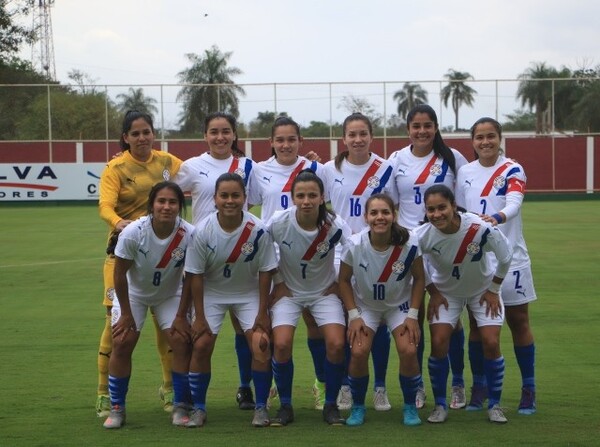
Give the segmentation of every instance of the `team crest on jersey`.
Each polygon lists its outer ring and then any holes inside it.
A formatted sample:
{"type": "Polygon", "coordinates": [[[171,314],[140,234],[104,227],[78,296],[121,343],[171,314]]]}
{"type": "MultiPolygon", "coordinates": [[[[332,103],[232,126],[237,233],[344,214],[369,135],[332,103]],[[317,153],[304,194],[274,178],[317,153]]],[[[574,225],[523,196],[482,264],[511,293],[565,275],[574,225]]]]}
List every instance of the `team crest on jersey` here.
{"type": "Polygon", "coordinates": [[[403,261],[397,261],[392,264],[392,271],[394,274],[398,274],[402,273],[405,269],[405,265],[403,261]]]}
{"type": "Polygon", "coordinates": [[[329,248],[329,243],[325,241],[323,241],[317,245],[317,252],[320,254],[324,254],[328,252],[329,248]]]}
{"type": "Polygon", "coordinates": [[[238,175],[244,179],[246,175],[244,169],[238,168],[236,170],[235,168],[234,174],[236,174],[238,175]]]}
{"type": "Polygon", "coordinates": [[[250,255],[253,252],[254,248],[253,243],[251,242],[247,242],[242,245],[241,250],[242,254],[248,256],[246,255],[250,255]]]}
{"type": "Polygon", "coordinates": [[[505,177],[501,175],[500,175],[494,179],[493,184],[496,189],[498,189],[502,188],[505,184],[505,177]]]}
{"type": "Polygon", "coordinates": [[[174,249],[171,254],[171,258],[175,260],[176,261],[180,261],[184,258],[185,254],[185,250],[180,247],[178,247],[174,249]]]}
{"type": "Polygon", "coordinates": [[[115,289],[111,287],[106,290],[106,298],[111,301],[113,301],[116,295],[115,293],[115,289]]]}
{"type": "Polygon", "coordinates": [[[375,176],[373,176],[369,178],[367,182],[369,188],[375,188],[379,187],[380,183],[380,181],[379,177],[375,176]]]}
{"type": "Polygon", "coordinates": [[[164,169],[162,174],[163,178],[165,181],[169,181],[170,179],[170,172],[166,169],[164,169]]]}
{"type": "Polygon", "coordinates": [[[471,255],[475,255],[480,252],[480,247],[478,243],[476,242],[472,242],[468,244],[467,249],[467,253],[471,255]]]}
{"type": "Polygon", "coordinates": [[[442,169],[441,165],[436,163],[437,164],[432,165],[430,169],[430,175],[434,176],[438,176],[442,173],[442,169]]]}

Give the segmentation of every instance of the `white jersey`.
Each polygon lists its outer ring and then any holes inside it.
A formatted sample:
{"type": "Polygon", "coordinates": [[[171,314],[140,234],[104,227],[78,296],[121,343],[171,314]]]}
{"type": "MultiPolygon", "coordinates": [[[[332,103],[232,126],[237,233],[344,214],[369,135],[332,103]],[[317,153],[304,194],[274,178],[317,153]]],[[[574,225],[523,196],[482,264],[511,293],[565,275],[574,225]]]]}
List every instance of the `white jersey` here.
{"type": "MultiPolygon", "coordinates": [[[[441,156],[437,156],[432,150],[427,156],[421,157],[415,156],[412,151],[412,146],[408,146],[391,154],[389,160],[394,166],[394,182],[398,192],[399,204],[398,223],[408,229],[416,228],[423,220],[425,213],[425,206],[423,198],[425,191],[430,187],[437,184],[444,184],[454,192],[455,188],[456,176],[448,164],[441,156]]],[[[469,161],[457,150],[450,148],[455,157],[457,173],[469,161]]]]}
{"type": "Polygon", "coordinates": [[[269,271],[276,268],[277,264],[273,242],[271,237],[262,221],[250,213],[244,211],[241,225],[233,232],[229,233],[224,231],[218,222],[217,212],[213,212],[196,226],[196,232],[189,249],[185,264],[185,271],[195,274],[204,274],[204,282],[205,294],[222,299],[222,304],[235,304],[247,302],[258,297],[258,273],[269,271]]]}
{"type": "Polygon", "coordinates": [[[488,288],[495,273],[495,263],[486,253],[493,253],[499,263],[508,268],[512,255],[512,250],[506,237],[495,227],[473,214],[467,213],[460,213],[461,221],[459,229],[455,234],[444,234],[430,223],[426,223],[415,229],[418,236],[421,249],[424,255],[428,255],[427,268],[431,281],[446,298],[456,298],[463,299],[481,295],[488,288]]]}
{"type": "Polygon", "coordinates": [[[369,239],[369,230],[352,236],[348,245],[342,250],[341,261],[353,268],[353,277],[352,281],[353,291],[359,307],[385,311],[392,308],[399,308],[403,311],[407,312],[410,306],[412,286],[412,277],[411,270],[414,260],[421,256],[417,235],[411,231],[409,239],[404,246],[392,246],[383,252],[373,249],[369,239]]]}
{"type": "Polygon", "coordinates": [[[124,259],[133,260],[133,264],[127,272],[129,298],[151,305],[156,305],[174,296],[180,296],[184,269],[184,262],[187,248],[193,237],[194,227],[183,219],[178,218],[172,234],[165,239],[158,239],[152,227],[152,218],[148,216],[143,216],[125,227],[119,236],[114,255],[124,259]]]}
{"type": "Polygon", "coordinates": [[[256,164],[254,170],[253,187],[249,196],[248,202],[253,205],[262,204],[261,218],[266,221],[277,211],[287,209],[293,205],[291,194],[291,187],[294,180],[299,173],[304,169],[311,168],[319,177],[323,170],[323,165],[315,161],[312,162],[302,156],[298,156],[296,162],[289,166],[280,164],[274,156],[265,161],[256,164]]]}
{"type": "Polygon", "coordinates": [[[215,211],[214,197],[216,181],[220,175],[228,172],[238,174],[243,178],[246,188],[247,197],[252,186],[253,168],[255,164],[251,159],[244,157],[239,158],[232,156],[223,160],[214,158],[209,153],[205,153],[199,156],[188,159],[183,163],[174,180],[182,189],[185,192],[190,192],[192,197],[192,222],[195,226],[205,217],[209,214],[215,211]]]}
{"type": "Polygon", "coordinates": [[[523,234],[521,211],[520,205],[525,191],[526,181],[526,176],[521,165],[513,160],[500,155],[494,166],[484,167],[476,160],[470,163],[459,172],[456,194],[456,201],[459,206],[463,206],[469,211],[481,214],[492,215],[504,210],[507,204],[507,199],[514,195],[519,205],[515,215],[508,218],[506,222],[498,225],[498,227],[508,239],[513,247],[513,257],[511,269],[520,269],[531,264],[523,234]]]}
{"type": "Polygon", "coordinates": [[[366,227],[364,215],[366,201],[372,195],[378,193],[387,193],[397,205],[397,194],[395,185],[392,178],[393,168],[390,163],[378,155],[371,153],[368,162],[362,165],[355,165],[348,162],[347,157],[342,161],[339,172],[335,166],[335,160],[331,160],[324,165],[324,172],[323,176],[326,196],[326,200],[330,201],[333,210],[345,220],[355,234],[366,227]]]}
{"type": "Polygon", "coordinates": [[[286,285],[291,291],[294,297],[311,297],[322,296],[326,289],[336,281],[337,275],[334,265],[335,247],[346,243],[347,238],[351,236],[351,231],[347,224],[337,215],[332,222],[324,224],[321,228],[313,231],[308,231],[301,228],[296,219],[296,207],[294,206],[287,210],[276,212],[267,225],[275,242],[279,248],[279,269],[286,285]]]}

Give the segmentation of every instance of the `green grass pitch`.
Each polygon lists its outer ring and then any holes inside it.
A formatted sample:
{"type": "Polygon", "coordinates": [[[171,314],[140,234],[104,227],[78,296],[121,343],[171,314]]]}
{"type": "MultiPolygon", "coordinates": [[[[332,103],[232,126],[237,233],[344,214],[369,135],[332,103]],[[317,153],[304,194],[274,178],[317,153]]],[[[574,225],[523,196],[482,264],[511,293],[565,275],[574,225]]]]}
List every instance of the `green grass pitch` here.
{"type": "MultiPolygon", "coordinates": [[[[105,314],[101,305],[103,256],[106,230],[94,205],[0,206],[0,246],[3,253],[0,269],[0,446],[202,445],[207,446],[309,445],[316,446],[379,445],[421,446],[437,444],[446,446],[493,445],[583,446],[597,444],[600,438],[598,326],[600,319],[600,241],[597,230],[600,219],[599,201],[525,202],[524,207],[525,232],[531,255],[538,300],[529,308],[537,349],[538,413],[530,417],[516,414],[521,384],[507,327],[502,330],[502,350],[507,362],[503,401],[509,423],[503,426],[490,425],[484,412],[451,411],[448,422],[438,426],[403,427],[396,355],[392,349],[387,384],[393,409],[385,414],[373,411],[368,400],[367,423],[361,427],[328,427],[311,407],[312,366],[302,325],[298,328],[294,354],[296,369],[294,387],[296,422],[285,428],[256,429],[250,426],[251,413],[238,410],[234,400],[238,379],[231,326],[225,323],[213,359],[213,374],[208,396],[208,421],[206,427],[194,430],[172,427],[158,400],[160,372],[152,325],[146,326],[134,355],[133,373],[128,398],[128,423],[122,430],[106,431],[94,411],[97,378],[96,352],[105,314]]],[[[432,407],[431,389],[427,385],[428,403],[419,415],[425,420],[432,407]]],[[[465,378],[469,387],[468,361],[465,378]]]]}

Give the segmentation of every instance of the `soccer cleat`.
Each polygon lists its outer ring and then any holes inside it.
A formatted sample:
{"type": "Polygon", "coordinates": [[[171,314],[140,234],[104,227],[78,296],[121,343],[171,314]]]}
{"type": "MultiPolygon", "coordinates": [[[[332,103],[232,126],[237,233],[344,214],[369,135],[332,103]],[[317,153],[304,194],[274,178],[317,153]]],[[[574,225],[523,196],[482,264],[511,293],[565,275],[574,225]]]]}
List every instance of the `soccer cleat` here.
{"type": "Polygon", "coordinates": [[[110,397],[107,395],[98,395],[96,403],[96,411],[97,417],[109,417],[111,407],[110,402],[110,397]]]}
{"type": "Polygon", "coordinates": [[[314,407],[317,410],[322,410],[324,405],[325,395],[325,384],[318,381],[316,378],[312,388],[312,392],[314,399],[315,404],[314,407]]]}
{"type": "Polygon", "coordinates": [[[487,387],[480,385],[474,385],[471,389],[471,398],[468,405],[466,407],[466,411],[479,411],[483,409],[483,405],[487,397],[487,387]]]}
{"type": "Polygon", "coordinates": [[[417,410],[416,405],[405,404],[403,410],[403,421],[404,425],[411,426],[417,426],[423,424],[418,414],[417,410]]]}
{"type": "Polygon", "coordinates": [[[109,415],[103,424],[104,428],[111,429],[117,429],[122,427],[125,423],[126,418],[125,409],[118,405],[111,406],[111,409],[109,415]]]}
{"type": "Polygon", "coordinates": [[[364,405],[353,405],[350,416],[346,420],[346,425],[351,426],[359,426],[364,424],[366,409],[364,405]]]}
{"type": "Polygon", "coordinates": [[[342,385],[338,394],[337,399],[337,406],[339,410],[351,410],[353,402],[352,397],[350,386],[346,385],[342,385]]]}
{"type": "Polygon", "coordinates": [[[205,411],[201,409],[193,409],[189,415],[189,419],[185,426],[189,428],[194,428],[201,427],[205,425],[207,419],[207,415],[205,411]]]}
{"type": "Polygon", "coordinates": [[[173,408],[174,393],[172,389],[165,388],[162,384],[159,388],[159,396],[163,404],[163,408],[165,412],[172,412],[173,408]]]}
{"type": "Polygon", "coordinates": [[[278,399],[278,392],[277,388],[274,384],[270,389],[269,394],[266,405],[267,411],[271,408],[273,400],[278,399]]]}
{"type": "Polygon", "coordinates": [[[186,405],[181,403],[178,403],[173,406],[172,415],[172,425],[177,426],[187,426],[190,419],[186,405]]]}
{"type": "Polygon", "coordinates": [[[433,410],[427,420],[428,422],[433,423],[442,423],[446,421],[448,417],[448,410],[442,405],[435,405],[434,409],[433,410]]]}
{"type": "Polygon", "coordinates": [[[374,408],[377,411],[387,411],[391,410],[391,405],[388,399],[386,388],[382,387],[376,387],[373,400],[374,408]]]}
{"type": "Polygon", "coordinates": [[[524,415],[531,415],[536,413],[535,391],[528,388],[523,387],[522,389],[521,398],[518,409],[518,413],[524,415]]]}
{"type": "Polygon", "coordinates": [[[453,386],[451,393],[451,401],[449,407],[452,409],[460,409],[466,407],[466,398],[464,386],[453,386]]]}
{"type": "Polygon", "coordinates": [[[294,421],[294,413],[293,408],[291,404],[282,404],[276,414],[275,418],[271,418],[270,425],[273,427],[280,427],[285,426],[294,421]]]}
{"type": "Polygon", "coordinates": [[[239,387],[236,396],[236,400],[241,410],[251,410],[255,409],[255,403],[252,391],[250,387],[239,387]]]}
{"type": "Polygon", "coordinates": [[[415,401],[415,405],[417,409],[421,409],[425,407],[426,397],[425,390],[423,387],[419,387],[417,390],[415,401]]]}
{"type": "Polygon", "coordinates": [[[337,426],[344,425],[345,421],[340,415],[338,407],[335,403],[325,403],[323,410],[323,417],[324,421],[330,425],[337,426]]]}
{"type": "Polygon", "coordinates": [[[261,408],[256,408],[254,412],[254,416],[252,421],[252,425],[255,427],[266,427],[270,425],[270,421],[267,409],[264,407],[259,407],[261,408]]]}
{"type": "Polygon", "coordinates": [[[490,408],[488,410],[488,417],[490,422],[502,424],[507,423],[508,421],[504,414],[503,409],[498,405],[500,404],[495,404],[490,408]]]}

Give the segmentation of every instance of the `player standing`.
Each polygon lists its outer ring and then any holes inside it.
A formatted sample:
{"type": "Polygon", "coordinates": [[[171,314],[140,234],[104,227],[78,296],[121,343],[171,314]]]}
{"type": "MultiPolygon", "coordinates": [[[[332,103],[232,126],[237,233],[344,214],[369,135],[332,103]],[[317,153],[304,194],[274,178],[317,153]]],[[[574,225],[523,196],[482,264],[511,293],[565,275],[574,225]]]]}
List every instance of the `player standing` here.
{"type": "MultiPolygon", "coordinates": [[[[522,392],[518,410],[520,414],[530,415],[536,412],[534,367],[535,361],[535,347],[533,334],[530,327],[528,305],[536,299],[531,269],[531,263],[523,234],[521,208],[525,192],[526,178],[523,168],[519,163],[505,157],[500,146],[502,132],[500,124],[495,119],[484,117],[475,122],[471,129],[471,137],[477,160],[467,165],[459,172],[456,195],[457,203],[470,211],[480,213],[483,220],[497,226],[512,244],[514,252],[510,269],[502,287],[502,298],[506,307],[506,320],[512,334],[515,354],[522,378],[522,392]]],[[[481,370],[483,361],[481,340],[477,330],[471,330],[469,345],[470,357],[474,359],[473,366],[473,388],[469,409],[481,409],[485,397],[484,378],[481,370]]]]}

